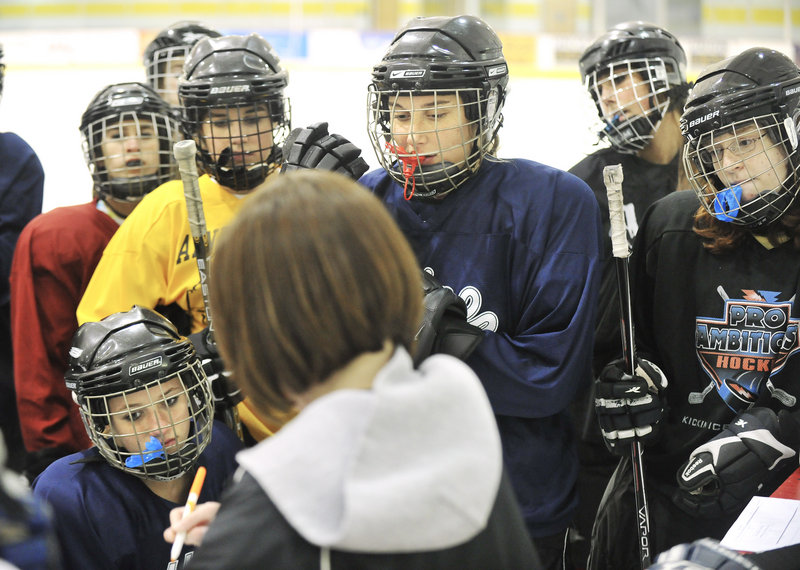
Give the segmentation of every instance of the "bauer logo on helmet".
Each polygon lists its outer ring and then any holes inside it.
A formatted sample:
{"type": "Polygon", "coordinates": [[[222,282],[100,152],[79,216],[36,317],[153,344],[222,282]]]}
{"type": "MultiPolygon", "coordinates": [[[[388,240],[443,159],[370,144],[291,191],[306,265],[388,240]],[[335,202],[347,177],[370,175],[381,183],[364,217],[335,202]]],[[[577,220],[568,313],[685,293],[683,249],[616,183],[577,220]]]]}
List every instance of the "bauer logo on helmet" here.
{"type": "Polygon", "coordinates": [[[131,365],[128,372],[129,376],[137,374],[153,368],[161,366],[163,357],[159,356],[140,363],[131,365]]]}
{"type": "Polygon", "coordinates": [[[223,86],[211,87],[210,94],[243,93],[251,91],[249,83],[243,85],[235,85],[223,86]]]}
{"type": "Polygon", "coordinates": [[[709,120],[715,117],[719,116],[720,113],[718,109],[705,115],[697,118],[689,122],[689,126],[690,128],[700,124],[709,120]]]}

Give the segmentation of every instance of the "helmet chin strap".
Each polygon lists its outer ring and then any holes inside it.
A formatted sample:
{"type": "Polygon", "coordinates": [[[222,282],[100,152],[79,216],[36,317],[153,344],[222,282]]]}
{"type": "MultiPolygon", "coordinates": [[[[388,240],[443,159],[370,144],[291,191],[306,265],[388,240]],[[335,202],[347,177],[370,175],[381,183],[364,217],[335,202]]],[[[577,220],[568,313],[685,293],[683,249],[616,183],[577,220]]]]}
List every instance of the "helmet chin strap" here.
{"type": "Polygon", "coordinates": [[[738,216],[741,206],[742,189],[739,184],[716,193],[713,204],[714,208],[714,216],[718,219],[724,222],[731,222],[738,216]]]}

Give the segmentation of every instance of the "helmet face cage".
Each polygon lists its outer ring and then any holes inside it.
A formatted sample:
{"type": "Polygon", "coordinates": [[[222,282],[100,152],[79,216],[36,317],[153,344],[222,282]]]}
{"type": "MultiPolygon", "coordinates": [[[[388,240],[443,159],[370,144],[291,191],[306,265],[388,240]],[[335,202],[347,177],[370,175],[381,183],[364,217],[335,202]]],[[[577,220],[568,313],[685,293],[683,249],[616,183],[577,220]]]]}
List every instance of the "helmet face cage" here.
{"type": "Polygon", "coordinates": [[[282,164],[281,149],[291,129],[291,112],[288,98],[274,95],[268,97],[225,103],[218,100],[206,104],[186,103],[186,127],[195,139],[204,171],[222,185],[233,190],[245,192],[251,190],[260,184],[282,164]]]}
{"type": "Polygon", "coordinates": [[[125,111],[104,116],[82,126],[82,142],[85,158],[97,191],[100,195],[124,201],[137,202],[155,188],[177,176],[177,168],[172,155],[173,143],[181,139],[179,126],[175,118],[169,114],[165,105],[164,112],[144,111],[125,111]]]}
{"type": "Polygon", "coordinates": [[[173,374],[137,387],[105,394],[78,396],[81,415],[90,437],[103,457],[114,467],[138,477],[166,481],[180,477],[192,468],[210,440],[214,407],[210,384],[197,357],[185,363],[173,374]]]}
{"type": "Polygon", "coordinates": [[[166,46],[153,52],[151,58],[146,61],[146,73],[147,81],[154,91],[167,101],[174,106],[178,106],[177,87],[177,81],[182,73],[184,61],[191,46],[166,46]]]}
{"type": "Polygon", "coordinates": [[[646,147],[652,139],[671,103],[670,91],[672,87],[669,78],[677,73],[673,63],[660,58],[642,58],[615,61],[586,74],[585,86],[594,100],[601,122],[598,129],[601,138],[607,138],[612,147],[624,153],[634,153],[646,147]]]}
{"type": "Polygon", "coordinates": [[[492,151],[495,135],[502,121],[496,89],[468,88],[463,89],[418,91],[412,90],[398,90],[382,91],[371,85],[368,95],[368,133],[379,162],[393,179],[403,184],[406,198],[440,198],[459,187],[477,170],[483,157],[492,151]]]}
{"type": "Polygon", "coordinates": [[[684,147],[684,164],[690,183],[708,212],[722,221],[749,227],[760,227],[775,221],[791,206],[797,193],[797,180],[798,166],[796,125],[792,119],[774,114],[766,114],[733,122],[721,128],[710,130],[690,139],[684,147]]]}

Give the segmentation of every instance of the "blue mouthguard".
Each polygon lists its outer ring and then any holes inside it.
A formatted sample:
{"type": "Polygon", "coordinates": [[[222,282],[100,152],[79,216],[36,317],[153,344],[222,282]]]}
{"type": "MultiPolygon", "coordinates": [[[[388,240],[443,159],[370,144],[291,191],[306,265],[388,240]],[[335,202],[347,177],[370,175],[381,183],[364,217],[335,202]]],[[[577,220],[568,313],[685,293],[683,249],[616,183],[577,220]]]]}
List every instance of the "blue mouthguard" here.
{"type": "Polygon", "coordinates": [[[742,189],[740,184],[726,189],[717,193],[713,203],[714,207],[714,216],[718,219],[725,222],[730,222],[734,220],[738,214],[741,206],[742,189]]]}
{"type": "Polygon", "coordinates": [[[145,446],[145,451],[150,453],[137,454],[130,456],[125,460],[125,466],[131,468],[138,467],[155,459],[166,459],[161,442],[152,435],[145,446]]]}

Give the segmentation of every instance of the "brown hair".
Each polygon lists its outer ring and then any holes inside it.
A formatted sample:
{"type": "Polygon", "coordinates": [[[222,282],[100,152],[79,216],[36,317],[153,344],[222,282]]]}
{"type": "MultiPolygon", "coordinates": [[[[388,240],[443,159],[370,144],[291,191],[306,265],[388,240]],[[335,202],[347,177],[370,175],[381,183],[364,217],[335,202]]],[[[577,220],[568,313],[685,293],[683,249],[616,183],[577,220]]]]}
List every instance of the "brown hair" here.
{"type": "MultiPolygon", "coordinates": [[[[753,233],[748,228],[719,220],[712,215],[701,205],[695,213],[693,229],[704,241],[704,247],[712,253],[721,254],[730,252],[737,248],[749,233],[753,233]]],[[[790,238],[795,249],[800,250],[800,207],[793,205],[777,221],[766,228],[764,234],[773,246],[779,245],[786,237],[790,238]]]]}
{"type": "Polygon", "coordinates": [[[266,187],[255,192],[217,240],[210,278],[210,300],[221,355],[245,394],[265,417],[274,418],[275,411],[286,412],[293,407],[289,394],[301,394],[362,353],[381,350],[386,339],[410,350],[422,317],[422,293],[421,274],[414,255],[403,234],[381,202],[366,189],[345,176],[326,171],[306,170],[276,176],[266,187]]]}

